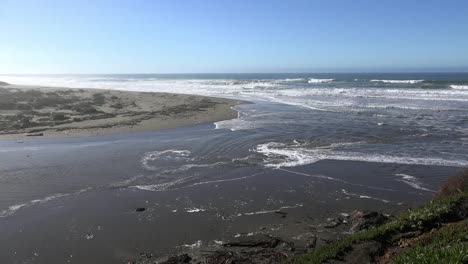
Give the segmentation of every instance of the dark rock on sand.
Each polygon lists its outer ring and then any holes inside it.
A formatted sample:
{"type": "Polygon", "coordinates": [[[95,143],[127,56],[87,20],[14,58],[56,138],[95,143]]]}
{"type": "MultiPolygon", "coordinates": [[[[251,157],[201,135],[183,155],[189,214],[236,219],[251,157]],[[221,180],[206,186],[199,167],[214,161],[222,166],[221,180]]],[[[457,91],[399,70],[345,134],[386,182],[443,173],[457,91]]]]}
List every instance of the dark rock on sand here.
{"type": "Polygon", "coordinates": [[[170,257],[165,261],[160,264],[176,264],[191,263],[192,259],[188,254],[181,254],[183,255],[174,256],[170,257]]]}
{"type": "Polygon", "coordinates": [[[250,237],[246,238],[242,238],[236,241],[228,242],[223,244],[224,247],[253,247],[270,248],[274,248],[284,241],[279,238],[270,236],[260,235],[258,236],[250,237]]]}
{"type": "Polygon", "coordinates": [[[295,250],[294,243],[285,241],[277,237],[266,235],[256,235],[244,238],[223,244],[224,247],[229,248],[229,250],[219,250],[204,256],[202,263],[212,264],[217,263],[266,263],[280,263],[289,257],[293,255],[295,250]]]}
{"type": "Polygon", "coordinates": [[[328,218],[327,221],[327,223],[322,226],[325,228],[333,228],[337,227],[342,224],[342,221],[340,219],[332,218],[328,218]]]}
{"type": "Polygon", "coordinates": [[[44,135],[44,133],[40,132],[42,133],[31,133],[26,135],[26,136],[31,137],[45,136],[44,135]]]}
{"type": "Polygon", "coordinates": [[[208,264],[232,263],[233,264],[247,264],[256,263],[260,264],[281,263],[285,261],[290,255],[288,253],[276,251],[272,251],[271,249],[259,249],[261,250],[242,251],[238,252],[230,251],[218,251],[211,254],[205,257],[201,263],[208,264]]]}
{"type": "Polygon", "coordinates": [[[279,211],[275,211],[275,214],[280,215],[281,218],[285,218],[286,217],[288,213],[286,212],[279,211]]]}
{"type": "Polygon", "coordinates": [[[350,229],[350,232],[356,232],[360,230],[381,225],[388,221],[389,217],[380,213],[372,211],[373,212],[368,212],[357,210],[352,213],[351,217],[351,221],[352,225],[350,229]]]}
{"type": "Polygon", "coordinates": [[[146,208],[142,207],[138,207],[138,209],[137,207],[135,211],[138,212],[142,212],[146,210],[146,208]]]}

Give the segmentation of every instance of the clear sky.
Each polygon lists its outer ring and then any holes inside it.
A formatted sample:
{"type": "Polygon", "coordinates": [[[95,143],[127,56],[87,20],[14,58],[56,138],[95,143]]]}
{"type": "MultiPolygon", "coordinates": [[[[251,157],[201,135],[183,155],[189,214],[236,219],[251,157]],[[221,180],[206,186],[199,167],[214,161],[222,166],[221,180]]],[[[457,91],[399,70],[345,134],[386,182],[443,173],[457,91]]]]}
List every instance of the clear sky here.
{"type": "Polygon", "coordinates": [[[438,70],[468,71],[468,0],[460,0],[278,0],[93,0],[0,0],[0,74],[19,73],[166,73],[207,72],[302,72],[345,71],[401,71],[438,70]]]}

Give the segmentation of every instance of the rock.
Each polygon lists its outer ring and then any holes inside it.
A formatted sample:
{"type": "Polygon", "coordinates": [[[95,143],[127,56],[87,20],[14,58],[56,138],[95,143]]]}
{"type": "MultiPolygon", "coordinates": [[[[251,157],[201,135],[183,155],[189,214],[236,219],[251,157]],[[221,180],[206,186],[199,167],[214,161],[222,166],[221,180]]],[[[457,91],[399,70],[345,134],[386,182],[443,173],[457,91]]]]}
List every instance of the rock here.
{"type": "Polygon", "coordinates": [[[235,263],[238,261],[238,257],[236,253],[235,252],[227,251],[217,251],[206,257],[204,263],[235,263]]]}
{"type": "Polygon", "coordinates": [[[280,211],[275,211],[275,215],[276,214],[280,215],[281,218],[285,218],[286,217],[288,213],[280,211]]]}
{"type": "Polygon", "coordinates": [[[339,226],[342,222],[340,219],[330,218],[328,218],[327,221],[327,223],[322,226],[325,228],[334,228],[339,226]]]}
{"type": "Polygon", "coordinates": [[[188,254],[183,254],[181,255],[169,257],[166,261],[160,263],[163,264],[176,264],[191,263],[192,259],[188,254]]]}
{"type": "Polygon", "coordinates": [[[146,210],[146,208],[142,207],[138,207],[138,209],[137,207],[135,211],[138,212],[142,212],[146,210]]]}
{"type": "Polygon", "coordinates": [[[352,227],[350,228],[350,232],[356,232],[360,230],[381,225],[388,221],[389,217],[377,212],[371,211],[372,212],[368,212],[357,210],[352,213],[352,214],[350,219],[352,224],[352,227]]]}
{"type": "Polygon", "coordinates": [[[224,247],[252,247],[269,248],[273,248],[277,246],[282,242],[285,242],[279,238],[270,236],[262,236],[264,235],[257,237],[251,237],[243,239],[241,239],[237,241],[228,242],[223,244],[224,247]]]}
{"type": "Polygon", "coordinates": [[[202,261],[195,263],[214,264],[245,264],[256,263],[263,264],[278,263],[282,263],[292,254],[272,249],[250,249],[243,251],[217,251],[212,253],[207,256],[206,255],[202,261]]]}
{"type": "Polygon", "coordinates": [[[5,85],[9,85],[9,83],[4,82],[0,81],[0,85],[4,86],[5,85]]]}
{"type": "Polygon", "coordinates": [[[42,133],[34,133],[26,134],[27,137],[33,137],[44,136],[44,133],[40,132],[42,133]]]}

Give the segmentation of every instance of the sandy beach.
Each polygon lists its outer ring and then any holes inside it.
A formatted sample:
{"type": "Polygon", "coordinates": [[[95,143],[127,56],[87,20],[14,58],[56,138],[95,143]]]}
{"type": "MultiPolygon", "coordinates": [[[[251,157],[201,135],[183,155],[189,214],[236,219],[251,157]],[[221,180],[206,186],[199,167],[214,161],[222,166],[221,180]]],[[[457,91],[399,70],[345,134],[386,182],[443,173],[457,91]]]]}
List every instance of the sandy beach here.
{"type": "Polygon", "coordinates": [[[27,137],[59,137],[116,134],[140,131],[150,131],[211,122],[235,118],[238,113],[230,107],[243,102],[233,100],[191,95],[163,93],[146,93],[110,90],[88,89],[74,89],[47,87],[10,85],[4,82],[0,82],[0,139],[13,139],[27,137]]]}

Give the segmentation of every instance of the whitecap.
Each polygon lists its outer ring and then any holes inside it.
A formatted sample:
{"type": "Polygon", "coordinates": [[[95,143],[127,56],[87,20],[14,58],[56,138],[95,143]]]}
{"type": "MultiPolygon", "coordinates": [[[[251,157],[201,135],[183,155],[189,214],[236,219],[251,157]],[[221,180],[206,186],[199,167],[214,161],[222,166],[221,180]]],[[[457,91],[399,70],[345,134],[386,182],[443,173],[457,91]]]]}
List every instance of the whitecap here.
{"type": "Polygon", "coordinates": [[[320,79],[310,78],[309,80],[308,78],[308,83],[314,84],[323,83],[329,83],[334,81],[334,79],[320,79]]]}
{"type": "Polygon", "coordinates": [[[419,83],[425,81],[423,80],[381,80],[376,79],[372,80],[369,81],[373,82],[391,83],[394,84],[414,84],[419,83]]]}
{"type": "Polygon", "coordinates": [[[457,90],[468,90],[468,85],[450,85],[451,88],[457,90]]]}

